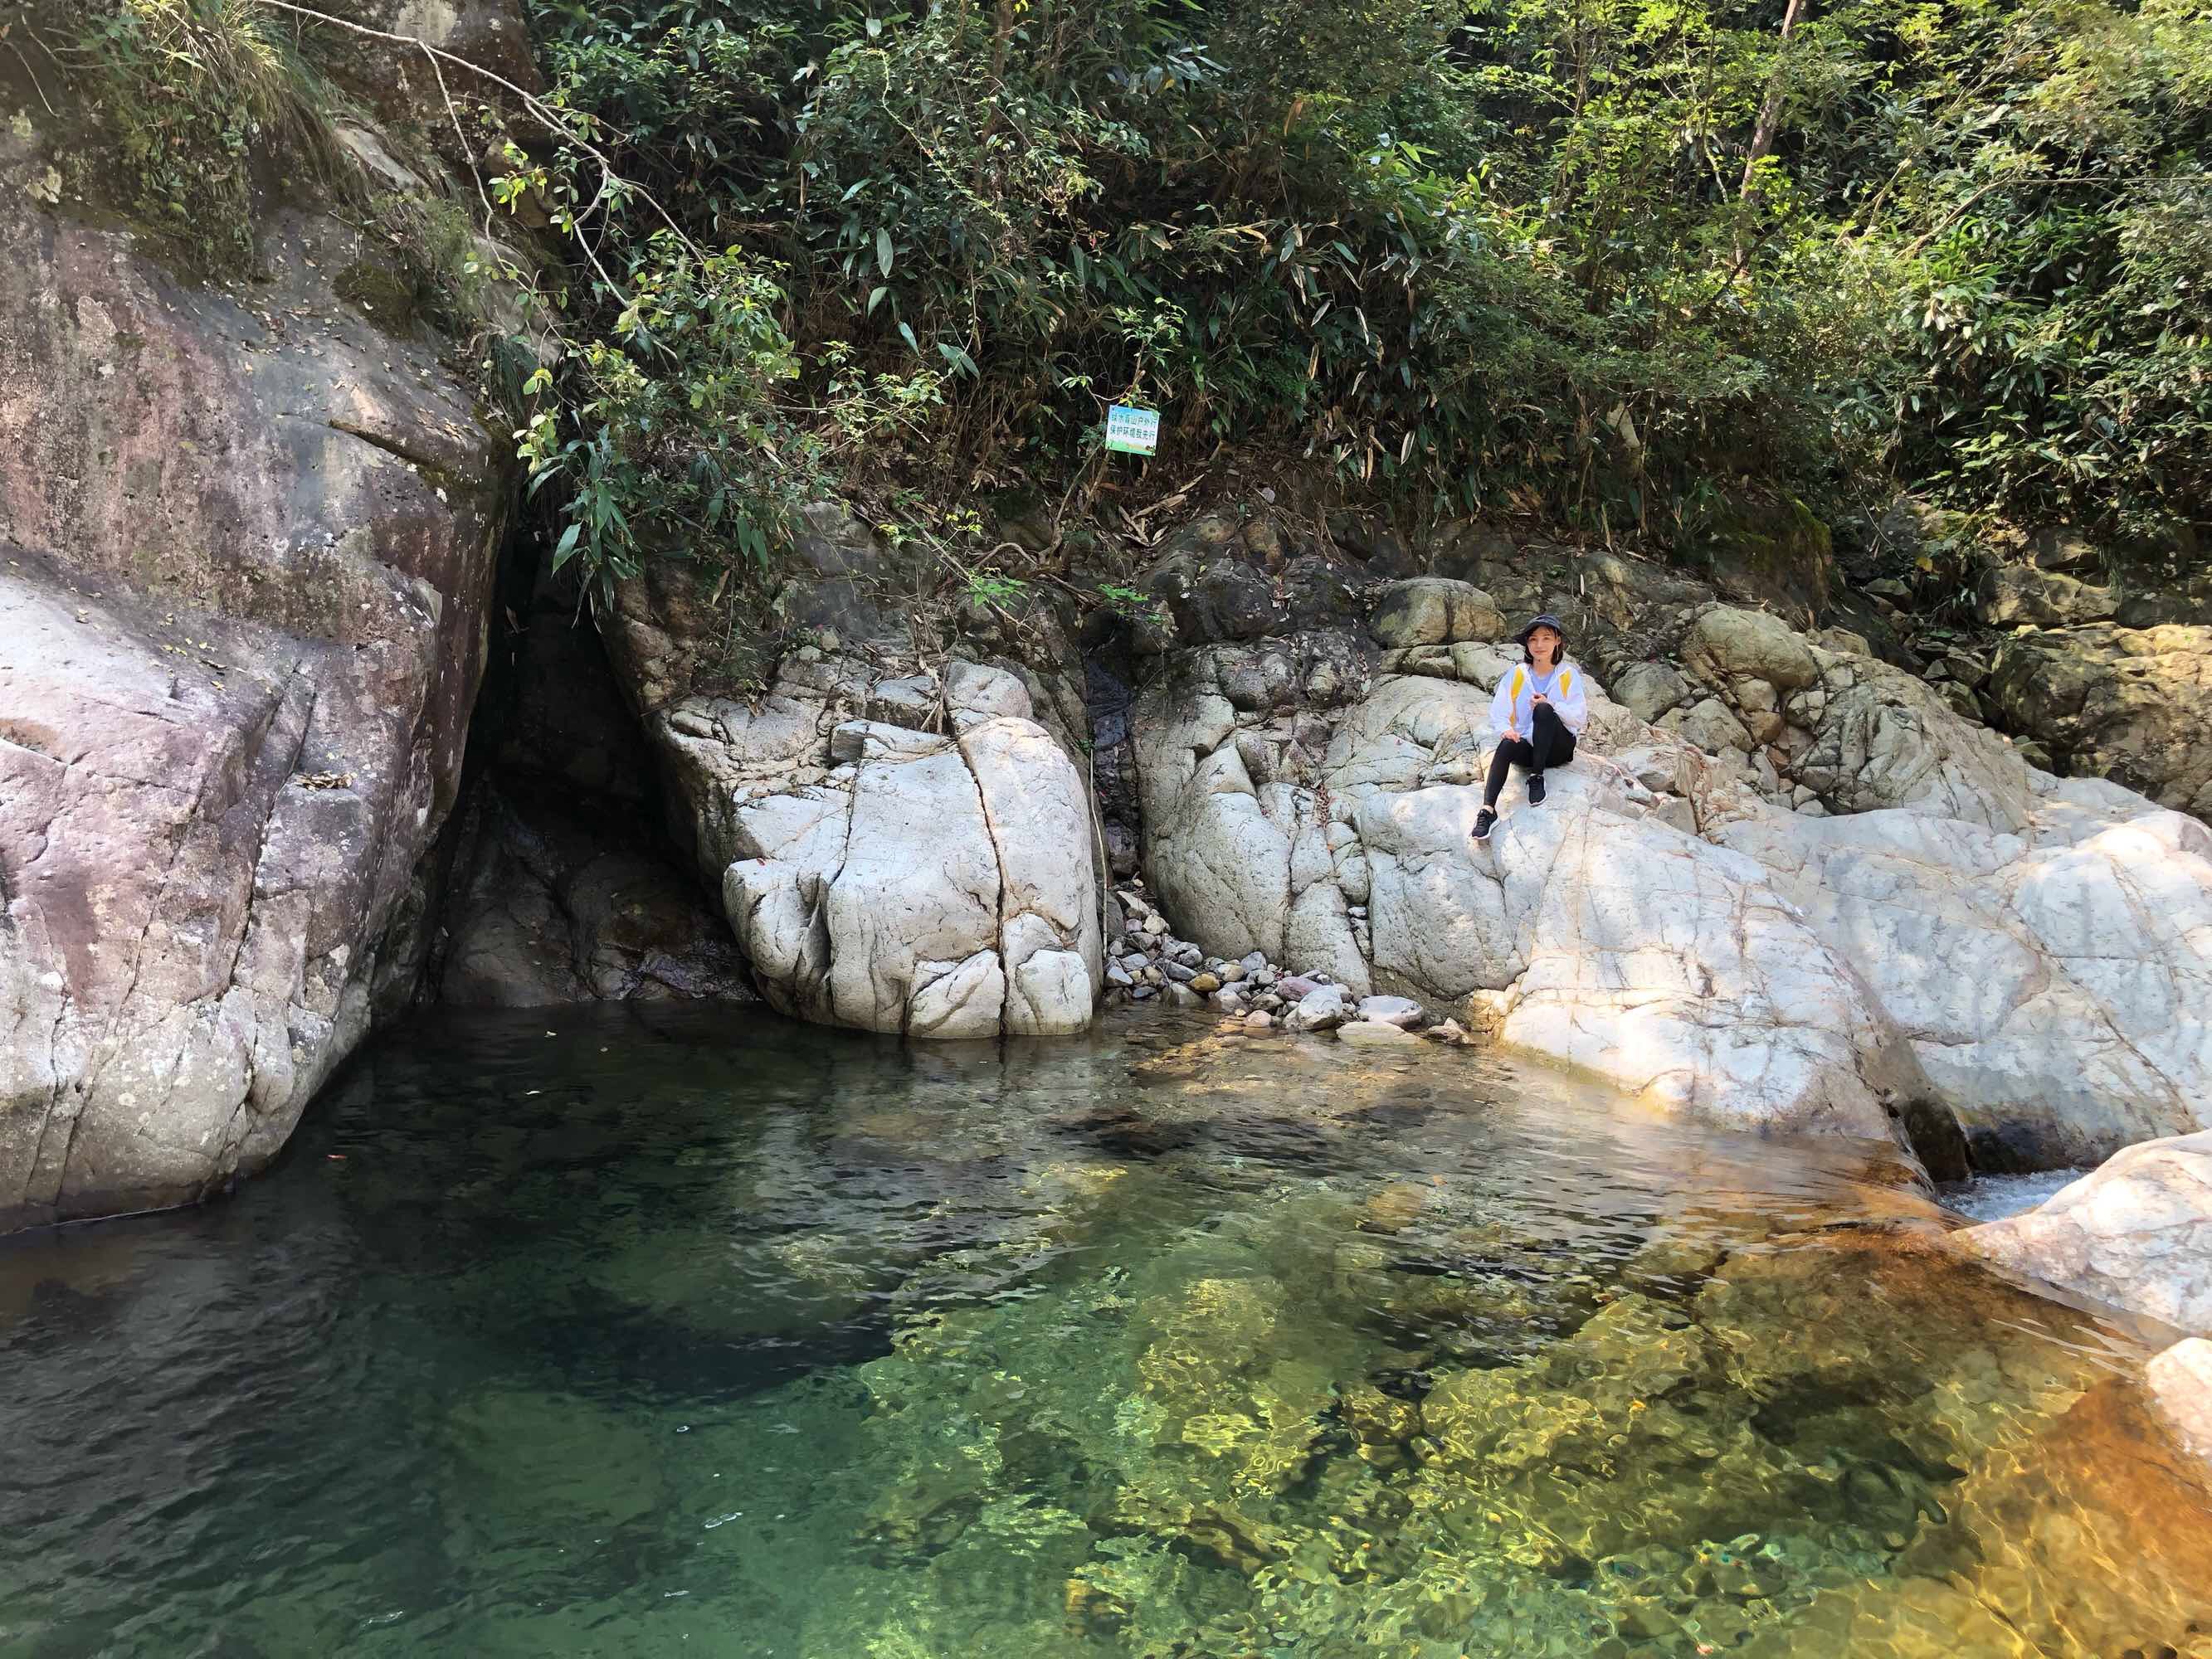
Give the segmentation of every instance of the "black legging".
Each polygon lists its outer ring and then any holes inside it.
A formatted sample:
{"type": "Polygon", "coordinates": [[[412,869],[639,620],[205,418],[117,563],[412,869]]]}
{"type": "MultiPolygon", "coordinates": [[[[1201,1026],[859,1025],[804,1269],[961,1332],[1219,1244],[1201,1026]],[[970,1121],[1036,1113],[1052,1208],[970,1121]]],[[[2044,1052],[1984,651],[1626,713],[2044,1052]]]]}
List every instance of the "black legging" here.
{"type": "Polygon", "coordinates": [[[1502,739],[1498,743],[1490,767],[1484,799],[1485,807],[1493,809],[1509,775],[1509,767],[1516,764],[1534,773],[1571,762],[1575,753],[1575,738],[1549,702],[1534,704],[1530,738],[1502,739]]]}

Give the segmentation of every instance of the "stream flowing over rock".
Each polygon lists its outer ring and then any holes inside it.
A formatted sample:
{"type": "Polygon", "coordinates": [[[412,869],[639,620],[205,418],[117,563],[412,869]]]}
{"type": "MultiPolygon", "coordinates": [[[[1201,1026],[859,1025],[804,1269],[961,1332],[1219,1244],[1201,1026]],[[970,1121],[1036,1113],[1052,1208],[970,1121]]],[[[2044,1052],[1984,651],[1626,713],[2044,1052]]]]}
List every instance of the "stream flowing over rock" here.
{"type": "Polygon", "coordinates": [[[422,950],[420,859],[455,799],[470,709],[483,662],[486,607],[510,492],[505,438],[484,428],[427,331],[387,332],[337,295],[331,276],[365,253],[362,233],[333,219],[279,213],[260,247],[269,279],[246,294],[179,286],[123,233],[35,211],[22,185],[36,150],[13,139],[0,170],[0,232],[17,265],[0,299],[0,1227],[194,1200],[273,1156],[318,1085],[367,1029],[380,995],[406,995],[422,950]]]}

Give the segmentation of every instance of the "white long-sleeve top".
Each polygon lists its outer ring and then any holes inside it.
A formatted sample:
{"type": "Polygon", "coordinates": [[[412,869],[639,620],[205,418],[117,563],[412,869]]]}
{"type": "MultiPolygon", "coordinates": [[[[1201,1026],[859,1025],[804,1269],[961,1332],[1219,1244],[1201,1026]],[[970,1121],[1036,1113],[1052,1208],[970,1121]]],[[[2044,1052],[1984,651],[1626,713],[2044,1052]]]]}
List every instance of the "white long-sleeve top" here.
{"type": "Polygon", "coordinates": [[[1539,693],[1545,695],[1568,731],[1579,737],[1588,719],[1583,671],[1570,660],[1561,662],[1547,673],[1540,673],[1532,665],[1525,663],[1515,665],[1502,679],[1494,696],[1491,715],[1492,726],[1501,735],[1510,728],[1524,739],[1532,735],[1534,698],[1539,693]]]}

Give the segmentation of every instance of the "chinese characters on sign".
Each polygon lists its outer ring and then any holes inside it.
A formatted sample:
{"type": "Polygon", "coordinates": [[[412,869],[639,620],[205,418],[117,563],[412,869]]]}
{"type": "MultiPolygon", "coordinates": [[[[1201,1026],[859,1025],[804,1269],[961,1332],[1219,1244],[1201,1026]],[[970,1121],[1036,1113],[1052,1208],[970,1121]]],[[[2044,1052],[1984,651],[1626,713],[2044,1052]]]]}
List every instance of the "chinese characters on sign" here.
{"type": "Polygon", "coordinates": [[[1108,450],[1150,456],[1157,453],[1160,416],[1158,412],[1117,404],[1109,407],[1106,429],[1105,446],[1108,450]]]}

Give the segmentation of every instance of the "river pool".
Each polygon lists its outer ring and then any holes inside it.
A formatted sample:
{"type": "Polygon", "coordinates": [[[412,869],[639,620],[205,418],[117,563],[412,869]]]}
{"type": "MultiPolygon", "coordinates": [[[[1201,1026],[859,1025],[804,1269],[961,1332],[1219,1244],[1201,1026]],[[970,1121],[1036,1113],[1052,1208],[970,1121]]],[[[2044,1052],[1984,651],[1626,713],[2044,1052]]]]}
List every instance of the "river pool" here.
{"type": "Polygon", "coordinates": [[[2135,1395],[2136,1334],[1961,1265],[1940,1244],[1945,1222],[1876,1148],[1758,1140],[1659,1123],[1535,1066],[1427,1045],[1377,1052],[1123,1016],[1082,1042],[928,1048],[696,1007],[420,1018],[380,1036],[316,1104],[278,1167],[220,1205],[0,1243],[0,1656],[281,1659],[318,1655],[925,1659],[1781,1656],[2212,1654],[2212,1512],[2135,1395]]]}

